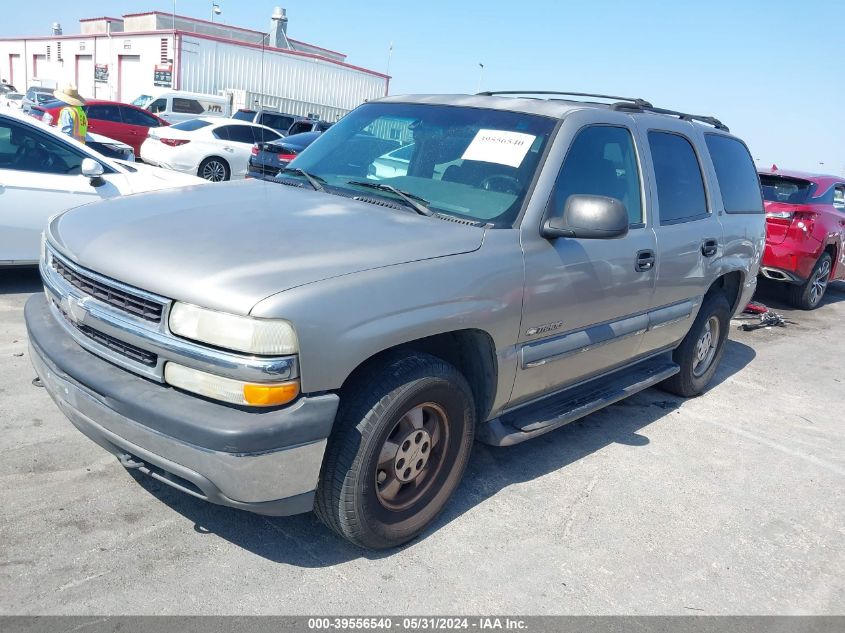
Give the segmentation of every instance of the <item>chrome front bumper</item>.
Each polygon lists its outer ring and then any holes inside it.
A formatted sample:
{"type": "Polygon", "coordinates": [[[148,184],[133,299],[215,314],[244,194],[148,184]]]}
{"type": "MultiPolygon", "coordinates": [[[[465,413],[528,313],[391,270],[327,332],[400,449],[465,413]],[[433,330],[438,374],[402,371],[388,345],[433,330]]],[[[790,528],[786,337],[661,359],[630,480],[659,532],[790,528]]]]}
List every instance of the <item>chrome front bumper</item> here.
{"type": "Polygon", "coordinates": [[[44,295],[31,296],[25,310],[33,366],[53,400],[80,431],[115,455],[127,468],[134,468],[188,494],[216,503],[264,514],[283,515],[310,511],[326,444],[339,403],[334,393],[300,398],[296,403],[281,409],[258,412],[231,407],[186,394],[123,370],[81,348],[65,331],[51,311],[44,295]]]}

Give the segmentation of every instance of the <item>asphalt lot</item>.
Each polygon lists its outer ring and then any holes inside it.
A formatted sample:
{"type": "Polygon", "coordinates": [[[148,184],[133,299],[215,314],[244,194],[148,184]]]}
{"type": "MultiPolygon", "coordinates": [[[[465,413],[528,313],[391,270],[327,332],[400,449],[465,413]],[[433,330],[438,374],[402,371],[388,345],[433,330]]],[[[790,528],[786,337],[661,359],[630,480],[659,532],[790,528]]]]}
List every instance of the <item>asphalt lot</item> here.
{"type": "Polygon", "coordinates": [[[493,614],[748,614],[845,613],[845,429],[842,414],[845,397],[845,284],[834,285],[821,308],[812,314],[787,310],[768,287],[759,298],[798,323],[787,328],[742,332],[734,328],[715,386],[701,398],[685,401],[653,389],[536,440],[504,450],[476,444],[466,479],[443,516],[421,539],[393,553],[365,553],[336,538],[313,517],[267,518],[206,504],[148,480],[133,478],[115,459],[75,430],[33,380],[21,310],[27,296],[41,289],[35,271],[0,271],[0,614],[493,614]]]}

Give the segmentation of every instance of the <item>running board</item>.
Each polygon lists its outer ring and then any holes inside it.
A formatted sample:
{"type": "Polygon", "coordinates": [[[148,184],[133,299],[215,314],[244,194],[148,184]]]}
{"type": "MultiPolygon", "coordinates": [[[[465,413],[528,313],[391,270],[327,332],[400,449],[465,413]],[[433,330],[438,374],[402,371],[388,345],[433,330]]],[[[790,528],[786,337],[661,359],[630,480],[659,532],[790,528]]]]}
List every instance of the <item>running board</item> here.
{"type": "Polygon", "coordinates": [[[537,401],[506,412],[482,425],[478,430],[477,440],[495,446],[511,446],[558,428],[661,382],[679,372],[680,368],[668,353],[641,361],[636,364],[572,387],[537,401]]]}

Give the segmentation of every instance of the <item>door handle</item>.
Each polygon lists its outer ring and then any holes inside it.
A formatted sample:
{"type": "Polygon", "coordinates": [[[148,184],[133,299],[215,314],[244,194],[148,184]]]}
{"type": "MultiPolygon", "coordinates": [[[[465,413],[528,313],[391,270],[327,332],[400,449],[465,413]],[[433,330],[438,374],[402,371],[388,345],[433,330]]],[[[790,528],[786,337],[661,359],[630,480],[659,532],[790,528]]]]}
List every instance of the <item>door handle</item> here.
{"type": "Polygon", "coordinates": [[[645,272],[653,269],[656,260],[654,251],[649,249],[637,251],[637,254],[635,266],[635,270],[639,272],[645,272]]]}
{"type": "Polygon", "coordinates": [[[711,257],[715,255],[718,251],[718,241],[712,238],[708,238],[703,241],[701,247],[701,252],[703,256],[707,257],[711,257]]]}

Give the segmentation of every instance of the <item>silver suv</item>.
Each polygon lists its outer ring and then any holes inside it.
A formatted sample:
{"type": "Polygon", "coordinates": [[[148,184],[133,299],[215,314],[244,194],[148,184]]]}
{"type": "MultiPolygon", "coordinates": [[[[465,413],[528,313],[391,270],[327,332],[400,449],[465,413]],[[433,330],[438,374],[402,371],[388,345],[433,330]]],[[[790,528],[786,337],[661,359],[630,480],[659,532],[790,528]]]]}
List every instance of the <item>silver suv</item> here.
{"type": "Polygon", "coordinates": [[[730,318],[754,293],[765,228],[760,185],[749,151],[719,120],[656,108],[640,99],[559,93],[529,97],[487,93],[479,95],[390,97],[357,107],[303,152],[275,182],[249,181],[129,197],[85,206],[54,217],[47,229],[41,268],[46,294],[30,298],[25,310],[34,368],[58,406],[82,432],[116,455],[123,465],[209,502],[274,516],[314,510],[335,532],[364,547],[387,548],[409,541],[433,521],[457,487],[475,439],[503,447],[541,435],[655,384],[684,397],[705,391],[723,354],[730,318]],[[373,164],[399,148],[413,145],[389,176],[373,176],[373,164]]]}

